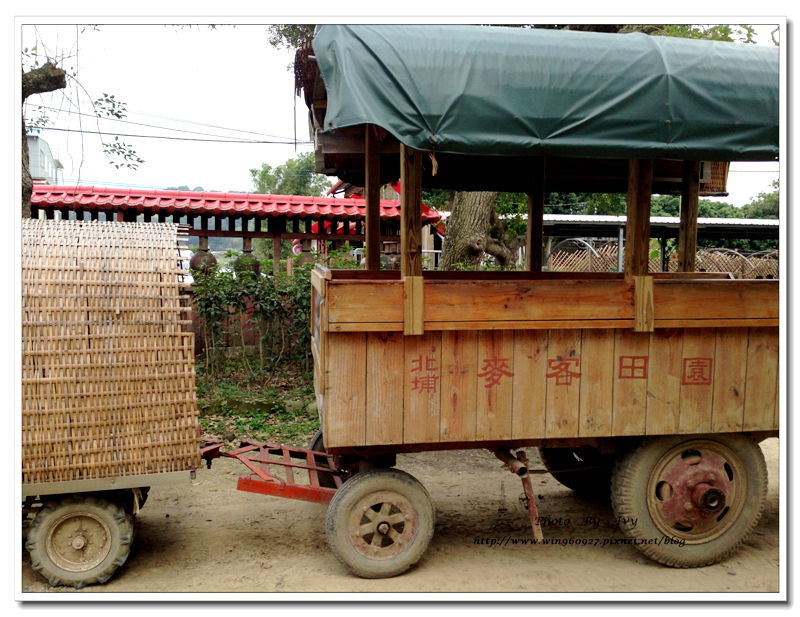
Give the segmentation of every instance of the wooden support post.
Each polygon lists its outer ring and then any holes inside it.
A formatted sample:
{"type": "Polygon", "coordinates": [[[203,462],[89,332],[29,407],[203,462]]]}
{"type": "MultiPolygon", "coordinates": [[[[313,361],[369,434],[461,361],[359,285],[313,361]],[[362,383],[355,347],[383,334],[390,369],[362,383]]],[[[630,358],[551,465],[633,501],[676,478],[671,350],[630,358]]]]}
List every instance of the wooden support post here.
{"type": "Polygon", "coordinates": [[[654,285],[652,276],[637,276],[633,276],[634,286],[634,330],[638,332],[652,332],[654,329],[654,312],[653,291],[654,285]]]}
{"type": "Polygon", "coordinates": [[[533,174],[533,190],[527,194],[528,202],[527,246],[526,255],[526,269],[530,272],[542,272],[542,249],[543,227],[545,166],[544,157],[535,158],[533,174]]]}
{"type": "Polygon", "coordinates": [[[624,269],[626,278],[647,275],[649,259],[650,213],[650,205],[652,193],[653,160],[629,160],[626,236],[626,248],[624,258],[624,269]]]}
{"type": "Polygon", "coordinates": [[[678,270],[684,272],[695,272],[697,244],[697,220],[699,209],[699,187],[700,163],[696,161],[684,161],[680,211],[679,247],[678,270]]]}
{"type": "Polygon", "coordinates": [[[280,234],[273,235],[273,273],[276,277],[281,272],[280,261],[280,234]]]}
{"type": "Polygon", "coordinates": [[[378,140],[372,125],[366,125],[365,130],[365,189],[364,193],[366,214],[365,219],[365,236],[366,270],[380,270],[380,250],[381,246],[380,227],[380,165],[378,140]]]}
{"type": "Polygon", "coordinates": [[[421,250],[421,171],[422,153],[401,144],[400,149],[401,189],[401,276],[404,282],[404,335],[420,335],[424,332],[423,309],[423,290],[421,250]]]}
{"type": "Polygon", "coordinates": [[[634,287],[634,330],[644,332],[652,331],[654,322],[653,291],[653,277],[648,276],[650,228],[650,207],[652,194],[653,160],[629,160],[626,244],[624,264],[625,279],[632,280],[634,287]]]}

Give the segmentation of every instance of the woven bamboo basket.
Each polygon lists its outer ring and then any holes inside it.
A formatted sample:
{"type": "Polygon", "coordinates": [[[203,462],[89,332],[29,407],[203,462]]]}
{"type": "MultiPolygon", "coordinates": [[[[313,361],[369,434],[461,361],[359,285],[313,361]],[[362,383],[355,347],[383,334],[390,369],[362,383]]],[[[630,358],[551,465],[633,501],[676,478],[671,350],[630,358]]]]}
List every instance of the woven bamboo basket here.
{"type": "Polygon", "coordinates": [[[189,329],[188,306],[181,292],[183,270],[177,253],[185,239],[174,224],[30,220],[23,220],[22,293],[22,483],[58,482],[190,470],[199,466],[199,428],[194,375],[193,334],[189,329]]]}
{"type": "Polygon", "coordinates": [[[727,196],[727,182],[730,164],[729,162],[719,161],[714,161],[710,163],[710,170],[708,182],[701,183],[699,192],[700,196],[727,196]]]}

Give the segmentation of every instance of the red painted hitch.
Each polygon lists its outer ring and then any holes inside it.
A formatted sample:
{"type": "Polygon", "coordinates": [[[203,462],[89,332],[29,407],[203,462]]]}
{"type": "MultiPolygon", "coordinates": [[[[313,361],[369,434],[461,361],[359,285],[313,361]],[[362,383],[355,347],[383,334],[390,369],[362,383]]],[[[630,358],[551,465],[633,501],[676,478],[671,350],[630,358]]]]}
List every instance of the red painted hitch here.
{"type": "Polygon", "coordinates": [[[201,449],[201,455],[209,467],[212,460],[221,456],[237,459],[251,471],[239,477],[237,486],[238,490],[321,503],[328,503],[342,483],[345,474],[335,468],[332,457],[324,452],[262,442],[242,442],[239,448],[222,452],[220,443],[207,443],[201,449]],[[282,472],[275,468],[282,468],[282,472]]]}

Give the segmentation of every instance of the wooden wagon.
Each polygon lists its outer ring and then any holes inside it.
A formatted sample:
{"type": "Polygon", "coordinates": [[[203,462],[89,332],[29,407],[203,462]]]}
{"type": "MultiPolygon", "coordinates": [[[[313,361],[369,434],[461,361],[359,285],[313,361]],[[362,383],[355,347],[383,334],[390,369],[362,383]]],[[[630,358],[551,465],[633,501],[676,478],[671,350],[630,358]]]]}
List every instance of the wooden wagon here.
{"type": "Polygon", "coordinates": [[[779,433],[778,281],[733,279],[726,274],[694,273],[698,196],[711,190],[710,169],[725,170],[732,160],[775,160],[778,155],[778,55],[776,49],[645,36],[454,26],[325,26],[318,29],[312,49],[298,55],[299,77],[309,108],[318,170],[366,189],[366,271],[333,271],[319,266],[313,276],[313,349],[316,389],[323,432],[316,444],[354,474],[335,494],[328,512],[327,533],[334,552],[352,571],[363,576],[389,576],[403,571],[419,559],[433,531],[433,510],[425,488],[407,474],[390,468],[395,452],[486,447],[513,464],[511,449],[539,445],[544,463],[562,483],[578,491],[609,489],[618,519],[638,522],[622,528],[648,556],[667,565],[689,567],[717,562],[734,552],[758,521],[766,490],[766,469],[757,441],[779,433]],[[524,272],[443,272],[422,270],[418,205],[422,187],[528,193],[527,265],[524,272]],[[542,219],[545,194],[554,191],[628,193],[624,272],[615,273],[552,273],[541,270],[542,219]],[[648,273],[650,200],[653,193],[681,194],[680,273],[648,273]],[[380,271],[379,186],[400,177],[402,196],[401,271],[380,271]]]}

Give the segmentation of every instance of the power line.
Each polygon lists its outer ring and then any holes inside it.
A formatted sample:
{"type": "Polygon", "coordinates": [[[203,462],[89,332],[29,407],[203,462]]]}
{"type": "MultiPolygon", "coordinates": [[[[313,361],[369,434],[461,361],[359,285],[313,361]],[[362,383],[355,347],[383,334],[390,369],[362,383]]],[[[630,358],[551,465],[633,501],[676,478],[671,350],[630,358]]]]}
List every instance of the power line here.
{"type": "MultiPolygon", "coordinates": [[[[170,131],[217,137],[225,137],[225,136],[169,127],[162,126],[111,117],[102,117],[91,114],[42,105],[36,106],[41,109],[45,109],[67,114],[95,118],[99,120],[107,120],[151,128],[156,128],[170,131]]],[[[215,127],[226,131],[235,132],[239,132],[268,137],[273,137],[286,140],[295,143],[292,138],[230,128],[224,127],[215,127]]],[[[179,122],[183,122],[200,126],[210,126],[200,123],[196,123],[189,121],[183,121],[175,119],[163,118],[179,122]]],[[[140,114],[144,116],[149,114],[140,114]]]]}
{"type": "Polygon", "coordinates": [[[167,140],[180,141],[210,142],[221,143],[254,144],[278,144],[287,145],[306,144],[311,145],[312,141],[298,141],[300,142],[286,141],[256,140],[224,139],[208,139],[181,137],[117,133],[105,131],[93,131],[76,129],[49,127],[43,127],[41,130],[72,132],[84,134],[92,134],[113,136],[137,138],[163,139],[167,140]]]}

